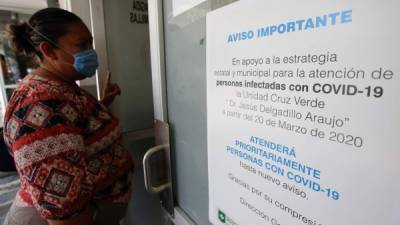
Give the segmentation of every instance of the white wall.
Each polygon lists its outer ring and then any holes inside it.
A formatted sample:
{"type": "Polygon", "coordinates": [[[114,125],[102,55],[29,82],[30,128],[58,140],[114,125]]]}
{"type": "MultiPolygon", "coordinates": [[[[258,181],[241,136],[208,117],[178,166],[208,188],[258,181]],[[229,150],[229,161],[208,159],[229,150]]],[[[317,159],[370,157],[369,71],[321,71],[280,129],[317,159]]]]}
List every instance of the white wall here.
{"type": "Polygon", "coordinates": [[[148,13],[133,9],[132,0],[104,0],[104,11],[106,30],[107,50],[110,70],[112,73],[112,81],[118,83],[122,90],[122,95],[118,97],[112,107],[113,111],[121,119],[124,131],[130,131],[150,128],[153,124],[153,107],[151,77],[150,55],[149,28],[147,23],[142,24],[134,22],[135,15],[142,19],[148,13]]]}
{"type": "Polygon", "coordinates": [[[31,14],[40,9],[47,7],[47,0],[0,0],[0,9],[2,10],[6,10],[23,13],[30,14],[31,14]]]}

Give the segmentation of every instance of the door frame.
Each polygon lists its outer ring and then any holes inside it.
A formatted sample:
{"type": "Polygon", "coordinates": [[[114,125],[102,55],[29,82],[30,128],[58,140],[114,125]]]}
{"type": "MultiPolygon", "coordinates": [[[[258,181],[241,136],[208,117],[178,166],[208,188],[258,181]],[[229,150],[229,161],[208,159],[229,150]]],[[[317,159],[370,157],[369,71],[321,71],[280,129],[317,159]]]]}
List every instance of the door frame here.
{"type": "MultiPolygon", "coordinates": [[[[164,25],[163,0],[148,0],[149,29],[150,35],[150,47],[152,79],[154,114],[155,119],[168,123],[168,110],[166,84],[165,60],[164,31],[164,25]]],[[[196,223],[185,213],[183,209],[176,205],[174,206],[174,217],[169,216],[167,212],[163,210],[164,214],[164,217],[168,217],[176,225],[196,225],[196,223]]]]}

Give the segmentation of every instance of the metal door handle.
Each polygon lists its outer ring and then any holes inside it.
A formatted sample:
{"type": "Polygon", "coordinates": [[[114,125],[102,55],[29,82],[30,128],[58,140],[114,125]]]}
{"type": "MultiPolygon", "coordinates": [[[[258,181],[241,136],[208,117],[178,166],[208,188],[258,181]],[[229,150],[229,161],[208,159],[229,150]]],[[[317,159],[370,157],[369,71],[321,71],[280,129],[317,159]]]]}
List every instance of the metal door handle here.
{"type": "Polygon", "coordinates": [[[150,159],[152,155],[166,148],[169,148],[169,144],[162,144],[164,145],[159,145],[149,149],[144,156],[143,161],[144,180],[146,189],[148,192],[156,194],[161,192],[167,188],[171,187],[171,181],[156,187],[152,186],[151,181],[151,180],[150,159]]]}

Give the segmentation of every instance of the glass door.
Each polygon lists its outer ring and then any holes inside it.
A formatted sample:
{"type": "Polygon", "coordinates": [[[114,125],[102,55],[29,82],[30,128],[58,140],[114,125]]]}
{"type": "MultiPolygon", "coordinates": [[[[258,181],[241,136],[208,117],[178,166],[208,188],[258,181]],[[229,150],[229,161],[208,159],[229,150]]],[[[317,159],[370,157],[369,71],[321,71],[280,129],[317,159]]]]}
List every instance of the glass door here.
{"type": "Polygon", "coordinates": [[[162,10],[165,57],[165,73],[167,112],[168,122],[170,126],[171,158],[176,211],[175,224],[197,224],[206,225],[210,224],[208,214],[208,183],[207,156],[206,79],[206,13],[235,1],[210,1],[194,0],[190,1],[164,0],[162,10]]]}

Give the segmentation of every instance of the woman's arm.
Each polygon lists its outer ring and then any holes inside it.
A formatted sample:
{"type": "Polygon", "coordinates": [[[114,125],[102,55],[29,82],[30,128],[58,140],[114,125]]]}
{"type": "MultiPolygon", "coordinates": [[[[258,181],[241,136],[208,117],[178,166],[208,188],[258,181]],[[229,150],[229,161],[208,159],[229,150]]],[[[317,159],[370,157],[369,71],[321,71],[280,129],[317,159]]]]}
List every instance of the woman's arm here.
{"type": "MultiPolygon", "coordinates": [[[[22,103],[20,108],[15,109],[12,116],[8,121],[5,136],[7,140],[11,140],[14,159],[20,175],[21,184],[20,194],[30,201],[32,206],[36,208],[41,217],[47,220],[62,220],[69,217],[73,221],[81,221],[85,224],[91,225],[88,214],[85,210],[88,206],[95,187],[88,177],[85,146],[81,128],[76,125],[79,121],[80,112],[73,102],[62,99],[55,99],[49,98],[22,103]]],[[[62,224],[67,221],[57,221],[52,224],[62,224]]],[[[69,224],[82,224],[73,222],[69,224]]]]}

